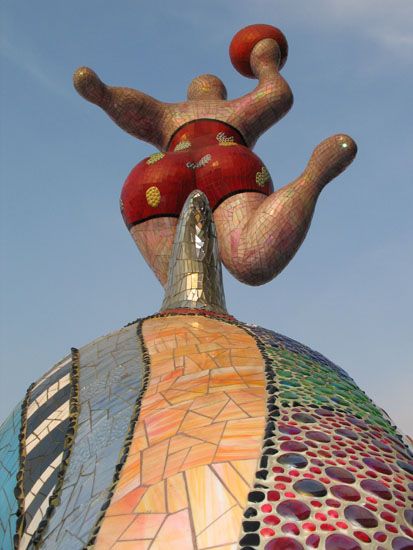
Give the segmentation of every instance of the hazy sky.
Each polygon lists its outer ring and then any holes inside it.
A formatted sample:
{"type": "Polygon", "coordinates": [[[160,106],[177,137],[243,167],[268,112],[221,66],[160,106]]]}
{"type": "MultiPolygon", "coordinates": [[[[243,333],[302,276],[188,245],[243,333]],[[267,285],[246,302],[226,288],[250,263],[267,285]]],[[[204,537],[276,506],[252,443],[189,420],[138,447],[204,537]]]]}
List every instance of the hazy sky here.
{"type": "Polygon", "coordinates": [[[69,351],[128,322],[158,311],[164,293],[138,252],[121,219],[117,202],[123,182],[134,165],[155,150],[119,130],[102,111],[80,98],[72,88],[71,75],[78,65],[92,66],[107,83],[138,88],[164,101],[183,100],[189,82],[197,73],[215,73],[225,81],[230,97],[236,97],[251,89],[256,82],[242,77],[231,67],[227,49],[232,37],[243,26],[257,22],[278,25],[289,40],[290,54],[283,73],[294,91],[295,103],[291,113],[259,140],[255,150],[268,167],[277,188],[298,176],[314,148],[324,137],[342,131],[352,135],[359,144],[359,154],[350,169],[326,188],[320,198],[308,237],[294,260],[274,282],[258,288],[246,287],[225,273],[228,310],[242,321],[255,323],[290,336],[316,349],[348,371],[369,396],[385,409],[404,431],[412,433],[413,342],[412,255],[413,219],[412,91],[413,87],[413,0],[311,0],[163,1],[41,0],[34,2],[3,0],[1,7],[1,188],[1,357],[2,365],[0,419],[4,418],[29,385],[69,351]]]}

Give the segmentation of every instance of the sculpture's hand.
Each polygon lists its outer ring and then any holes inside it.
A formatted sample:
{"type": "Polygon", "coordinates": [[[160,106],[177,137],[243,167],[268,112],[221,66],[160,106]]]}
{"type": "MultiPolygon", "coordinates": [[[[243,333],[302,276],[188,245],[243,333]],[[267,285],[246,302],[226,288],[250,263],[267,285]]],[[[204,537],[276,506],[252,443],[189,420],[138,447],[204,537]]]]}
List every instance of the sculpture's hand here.
{"type": "Polygon", "coordinates": [[[259,78],[251,62],[251,55],[256,45],[263,40],[271,40],[277,43],[279,50],[279,59],[277,64],[277,68],[281,69],[285,64],[288,54],[288,43],[283,33],[277,28],[270,25],[260,24],[254,24],[246,27],[240,30],[232,39],[229,52],[232,63],[238,72],[244,76],[251,78],[259,78]]]}
{"type": "Polygon", "coordinates": [[[162,121],[162,115],[167,108],[166,105],[139,91],[125,87],[116,87],[108,86],[102,82],[94,71],[86,67],[81,67],[75,71],[73,78],[74,87],[82,97],[102,108],[112,119],[117,125],[130,134],[144,141],[150,142],[161,149],[166,141],[165,130],[162,121]]]}
{"type": "Polygon", "coordinates": [[[252,147],[260,135],[284,116],[292,106],[293,100],[293,94],[288,84],[279,72],[287,59],[288,47],[286,39],[279,29],[268,25],[253,25],[243,29],[236,34],[231,42],[230,51],[231,61],[236,69],[245,76],[258,79],[258,83],[255,89],[242,97],[232,101],[239,118],[238,125],[243,134],[247,139],[247,144],[252,147]]]}
{"type": "Polygon", "coordinates": [[[81,96],[87,100],[103,108],[107,106],[110,94],[107,86],[102,82],[94,71],[87,67],[80,67],[74,72],[73,79],[74,87],[81,96]]]}

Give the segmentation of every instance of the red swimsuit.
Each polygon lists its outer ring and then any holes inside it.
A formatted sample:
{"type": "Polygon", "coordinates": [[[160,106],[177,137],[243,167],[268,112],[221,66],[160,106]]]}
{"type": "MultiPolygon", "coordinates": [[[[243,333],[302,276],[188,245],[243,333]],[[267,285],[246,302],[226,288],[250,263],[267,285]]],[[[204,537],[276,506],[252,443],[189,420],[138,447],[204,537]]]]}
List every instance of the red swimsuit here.
{"type": "Polygon", "coordinates": [[[121,193],[121,209],[127,228],[155,217],[178,217],[188,194],[196,188],[205,193],[213,210],[229,196],[243,192],[257,192],[268,195],[274,190],[269,173],[259,158],[248,148],[239,132],[234,128],[222,122],[211,120],[196,120],[185,125],[178,129],[171,140],[166,153],[158,152],[140,162],[131,172],[126,180],[121,193]]]}

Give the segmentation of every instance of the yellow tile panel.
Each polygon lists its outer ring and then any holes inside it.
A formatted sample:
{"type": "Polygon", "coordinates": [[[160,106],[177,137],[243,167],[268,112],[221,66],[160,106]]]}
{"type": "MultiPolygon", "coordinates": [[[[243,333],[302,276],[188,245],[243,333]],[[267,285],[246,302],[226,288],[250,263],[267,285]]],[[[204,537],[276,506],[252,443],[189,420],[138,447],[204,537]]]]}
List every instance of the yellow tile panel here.
{"type": "Polygon", "coordinates": [[[167,514],[158,514],[152,513],[150,514],[141,514],[135,517],[134,521],[131,524],[123,533],[120,540],[133,541],[141,539],[153,539],[159,530],[167,514]]]}
{"type": "Polygon", "coordinates": [[[243,509],[238,506],[234,506],[234,507],[221,516],[211,525],[200,534],[197,537],[197,545],[199,550],[214,547],[223,543],[231,544],[232,543],[236,543],[240,537],[243,509]]]}
{"type": "Polygon", "coordinates": [[[163,524],[158,534],[151,545],[151,550],[179,549],[180,550],[192,550],[196,547],[193,543],[193,538],[190,521],[189,511],[186,509],[169,515],[163,524]]]}
{"type": "Polygon", "coordinates": [[[188,507],[188,502],[185,481],[182,473],[180,473],[169,477],[166,482],[167,486],[167,507],[169,513],[173,513],[179,511],[188,507]]]}
{"type": "MultiPolygon", "coordinates": [[[[197,536],[222,515],[236,505],[236,501],[232,496],[209,466],[200,466],[188,470],[184,473],[187,483],[188,491],[193,517],[194,527],[197,536]]],[[[222,544],[222,540],[217,542],[222,544]]]]}

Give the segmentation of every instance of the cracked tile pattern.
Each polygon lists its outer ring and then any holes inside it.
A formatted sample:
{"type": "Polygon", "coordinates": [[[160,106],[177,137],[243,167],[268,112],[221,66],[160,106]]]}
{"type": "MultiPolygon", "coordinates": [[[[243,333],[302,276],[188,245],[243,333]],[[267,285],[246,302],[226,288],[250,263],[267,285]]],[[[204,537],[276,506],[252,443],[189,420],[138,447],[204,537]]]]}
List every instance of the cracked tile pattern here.
{"type": "Polygon", "coordinates": [[[80,413],[71,458],[65,476],[60,498],[61,504],[57,506],[44,533],[42,548],[47,549],[72,550],[86,545],[92,529],[108,496],[113,476],[128,430],[134,405],[142,384],[142,368],[143,362],[134,324],[95,341],[79,350],[79,395],[80,413]]]}
{"type": "Polygon", "coordinates": [[[69,424],[71,387],[70,376],[72,365],[71,355],[64,359],[56,365],[37,382],[31,388],[28,394],[25,433],[22,450],[24,456],[22,486],[24,499],[22,504],[23,524],[19,545],[19,550],[25,550],[29,546],[31,538],[45,517],[49,504],[49,500],[52,495],[56,485],[65,447],[65,439],[69,424]]]}
{"type": "Polygon", "coordinates": [[[257,465],[265,423],[265,383],[262,357],[253,338],[238,326],[202,316],[178,315],[169,317],[157,317],[143,321],[143,336],[150,358],[150,377],[148,387],[142,401],[140,417],[136,425],[130,450],[96,540],[95,549],[155,548],[231,548],[238,542],[243,510],[257,465]]]}
{"type": "Polygon", "coordinates": [[[275,398],[268,402],[268,419],[260,468],[256,473],[254,489],[248,495],[248,505],[244,511],[243,528],[240,545],[243,550],[258,549],[271,550],[317,548],[329,550],[346,549],[360,550],[369,548],[377,550],[413,548],[413,516],[411,510],[413,498],[413,454],[386,414],[374,404],[346,373],[323,357],[298,343],[259,327],[249,327],[257,335],[259,347],[265,357],[266,371],[270,374],[268,390],[275,398]]]}
{"type": "Polygon", "coordinates": [[[21,403],[19,403],[0,427],[0,500],[1,504],[0,509],[0,548],[3,550],[13,550],[13,538],[16,528],[18,502],[14,494],[14,489],[16,485],[16,478],[19,467],[19,436],[21,425],[21,403]]]}

